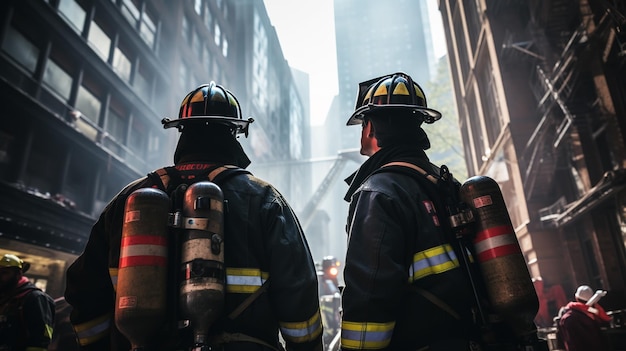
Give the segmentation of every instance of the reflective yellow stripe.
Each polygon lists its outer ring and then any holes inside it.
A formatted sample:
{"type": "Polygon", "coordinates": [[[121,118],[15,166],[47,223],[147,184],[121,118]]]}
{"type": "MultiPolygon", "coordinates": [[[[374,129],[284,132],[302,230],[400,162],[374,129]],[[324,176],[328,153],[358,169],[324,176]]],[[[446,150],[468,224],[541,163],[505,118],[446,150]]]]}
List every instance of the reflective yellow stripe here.
{"type": "Polygon", "coordinates": [[[313,340],[322,333],[321,315],[319,309],[318,309],[311,318],[306,321],[300,322],[279,322],[281,333],[283,337],[287,340],[298,343],[308,342],[313,340]]]}
{"type": "Polygon", "coordinates": [[[118,272],[118,268],[109,268],[109,273],[112,283],[114,290],[115,292],[117,287],[118,272]]]}
{"type": "Polygon", "coordinates": [[[381,349],[389,346],[395,325],[395,321],[383,323],[363,322],[358,322],[342,321],[342,325],[341,344],[343,349],[366,349],[370,350],[381,349]]]}
{"type": "Polygon", "coordinates": [[[102,338],[107,334],[108,334],[111,323],[112,318],[112,314],[107,314],[102,316],[85,323],[78,324],[74,325],[74,328],[81,346],[88,345],[102,338]]]}
{"type": "Polygon", "coordinates": [[[44,336],[50,339],[51,341],[53,334],[53,327],[50,325],[46,324],[44,327],[44,336]]]}
{"type": "Polygon", "coordinates": [[[453,269],[459,267],[459,262],[451,245],[445,244],[416,253],[413,258],[413,263],[409,269],[409,282],[413,282],[417,280],[433,274],[439,274],[453,269]]]}
{"type": "Polygon", "coordinates": [[[226,284],[227,282],[226,290],[230,293],[253,293],[260,288],[260,287],[269,277],[269,273],[263,272],[257,268],[226,268],[226,284]]]}

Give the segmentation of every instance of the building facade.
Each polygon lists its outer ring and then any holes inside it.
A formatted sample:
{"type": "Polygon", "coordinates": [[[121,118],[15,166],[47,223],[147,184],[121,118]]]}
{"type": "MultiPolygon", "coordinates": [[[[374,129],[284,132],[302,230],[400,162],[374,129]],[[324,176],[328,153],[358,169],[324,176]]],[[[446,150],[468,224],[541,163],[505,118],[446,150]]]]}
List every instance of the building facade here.
{"type": "MultiPolygon", "coordinates": [[[[308,124],[308,115],[261,1],[196,0],[176,1],[154,0],[52,0],[10,1],[0,3],[0,90],[4,112],[0,128],[0,252],[18,254],[33,265],[28,275],[54,297],[63,295],[65,269],[84,248],[92,225],[108,202],[123,186],[157,168],[171,164],[178,133],[174,130],[164,130],[160,122],[163,117],[177,118],[180,101],[193,88],[213,80],[231,90],[240,101],[245,118],[249,115],[256,119],[250,128],[250,138],[240,140],[253,161],[258,163],[302,157],[302,140],[296,133],[308,124]],[[264,137],[272,142],[264,149],[255,148],[257,139],[264,137]]],[[[277,181],[288,196],[292,190],[290,176],[285,173],[277,181]]]]}
{"type": "MultiPolygon", "coordinates": [[[[626,121],[626,47],[626,4],[622,1],[600,0],[563,1],[503,0],[439,0],[439,7],[444,23],[468,171],[472,175],[488,175],[499,183],[532,277],[543,280],[546,290],[557,286],[572,300],[576,286],[584,284],[610,292],[601,302],[606,309],[623,309],[626,305],[626,236],[625,221],[626,151],[624,144],[626,121]]],[[[549,308],[549,326],[559,306],[549,299],[541,302],[549,308]]]]}

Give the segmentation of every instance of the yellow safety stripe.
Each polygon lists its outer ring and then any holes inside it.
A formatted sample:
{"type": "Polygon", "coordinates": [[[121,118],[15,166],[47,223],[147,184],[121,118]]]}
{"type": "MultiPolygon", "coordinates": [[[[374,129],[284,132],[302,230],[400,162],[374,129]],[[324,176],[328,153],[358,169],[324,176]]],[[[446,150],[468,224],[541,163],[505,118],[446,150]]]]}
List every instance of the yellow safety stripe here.
{"type": "Polygon", "coordinates": [[[455,254],[451,245],[446,244],[440,246],[434,247],[414,254],[413,263],[409,269],[409,282],[413,282],[417,280],[433,274],[439,274],[453,269],[459,267],[459,261],[455,254]]]}
{"type": "Polygon", "coordinates": [[[342,321],[341,344],[344,349],[364,349],[371,350],[382,349],[389,346],[395,325],[395,321],[383,323],[365,322],[358,322],[342,321]]]}
{"type": "Polygon", "coordinates": [[[88,322],[74,325],[74,329],[77,335],[80,345],[83,346],[91,344],[99,340],[108,334],[111,324],[113,314],[109,313],[92,320],[88,322]]]}
{"type": "Polygon", "coordinates": [[[300,322],[279,322],[281,333],[285,340],[297,343],[302,343],[311,341],[321,334],[322,328],[321,315],[319,309],[318,309],[311,318],[306,321],[300,322]]]}
{"type": "Polygon", "coordinates": [[[263,283],[269,278],[269,273],[263,272],[257,268],[226,268],[226,284],[227,282],[226,290],[230,293],[246,293],[248,294],[253,293],[260,288],[263,283]]]}
{"type": "Polygon", "coordinates": [[[118,273],[118,268],[109,268],[109,273],[112,283],[114,290],[115,292],[117,287],[118,273]]]}
{"type": "Polygon", "coordinates": [[[53,336],[53,326],[46,324],[44,327],[44,336],[50,339],[51,340],[53,336]]]}

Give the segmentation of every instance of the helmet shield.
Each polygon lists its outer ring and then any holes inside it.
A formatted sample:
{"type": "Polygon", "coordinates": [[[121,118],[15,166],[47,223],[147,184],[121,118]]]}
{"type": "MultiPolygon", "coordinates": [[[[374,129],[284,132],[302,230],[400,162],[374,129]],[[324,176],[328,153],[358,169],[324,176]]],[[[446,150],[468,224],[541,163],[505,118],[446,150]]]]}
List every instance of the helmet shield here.
{"type": "Polygon", "coordinates": [[[235,134],[243,133],[247,136],[249,124],[253,122],[252,118],[243,120],[239,103],[234,95],[228,90],[214,82],[200,86],[186,95],[183,99],[180,107],[178,119],[172,120],[165,118],[161,121],[165,128],[175,127],[182,131],[184,127],[194,124],[198,124],[207,125],[213,123],[228,125],[232,129],[235,134]]]}
{"type": "Polygon", "coordinates": [[[352,125],[361,124],[364,117],[369,114],[385,113],[392,112],[396,114],[415,116],[427,123],[433,123],[441,118],[441,113],[433,109],[427,108],[426,98],[424,93],[420,86],[412,80],[410,76],[402,72],[398,72],[391,75],[387,75],[360,83],[355,106],[355,111],[347,121],[347,125],[352,125]]]}

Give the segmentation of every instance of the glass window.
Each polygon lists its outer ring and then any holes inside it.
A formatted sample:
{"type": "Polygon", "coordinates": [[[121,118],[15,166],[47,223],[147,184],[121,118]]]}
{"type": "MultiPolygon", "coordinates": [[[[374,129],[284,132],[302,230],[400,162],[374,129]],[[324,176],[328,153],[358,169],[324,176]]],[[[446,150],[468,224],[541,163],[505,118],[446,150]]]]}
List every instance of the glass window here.
{"type": "Polygon", "coordinates": [[[47,63],[43,78],[43,82],[48,86],[66,102],[68,101],[70,97],[73,79],[71,75],[58,65],[53,59],[49,59],[47,63]]]}
{"type": "Polygon", "coordinates": [[[201,38],[199,34],[194,32],[192,39],[192,47],[196,56],[201,60],[202,58],[202,42],[200,38],[201,38]]]}
{"type": "Polygon", "coordinates": [[[253,100],[260,109],[265,109],[268,102],[267,90],[268,78],[268,68],[269,64],[268,57],[268,38],[264,27],[257,13],[254,14],[254,27],[252,62],[252,94],[253,100]]]}
{"type": "Polygon", "coordinates": [[[108,62],[108,59],[111,47],[111,39],[104,30],[100,27],[95,20],[91,25],[88,36],[88,42],[92,45],[96,52],[103,60],[108,62]]]}
{"type": "Polygon", "coordinates": [[[115,48],[113,59],[113,67],[120,77],[127,82],[130,82],[130,78],[132,70],[132,63],[128,56],[121,47],[117,46],[119,47],[115,48]]]}
{"type": "Polygon", "coordinates": [[[144,12],[141,20],[140,31],[140,36],[147,44],[151,49],[154,49],[157,27],[156,22],[153,17],[148,11],[144,12]]]}
{"type": "Polygon", "coordinates": [[[153,100],[151,99],[152,93],[152,75],[146,67],[140,64],[135,79],[134,85],[137,92],[146,102],[150,103],[153,100]]]}
{"type": "Polygon", "coordinates": [[[86,12],[81,6],[81,5],[74,0],[60,0],[58,10],[69,24],[80,34],[83,30],[86,16],[86,12]]]}
{"type": "Polygon", "coordinates": [[[182,21],[182,27],[181,29],[183,38],[188,41],[190,41],[190,25],[188,20],[186,16],[183,16],[182,21]]]}
{"type": "Polygon", "coordinates": [[[135,0],[123,0],[122,5],[121,11],[123,15],[129,22],[135,29],[140,18],[140,12],[139,7],[135,0]]]}
{"type": "Polygon", "coordinates": [[[19,64],[32,73],[35,71],[39,54],[39,49],[22,34],[13,27],[9,25],[6,37],[2,45],[2,50],[10,56],[19,64]]]}
{"type": "Polygon", "coordinates": [[[127,115],[123,108],[121,108],[121,104],[111,100],[111,107],[108,112],[107,121],[107,125],[106,130],[117,142],[121,144],[125,144],[126,138],[128,120],[127,115]]]}
{"type": "Polygon", "coordinates": [[[78,92],[76,104],[76,109],[80,111],[84,117],[85,117],[96,125],[98,125],[101,107],[101,101],[91,92],[83,86],[80,86],[78,92]]]}
{"type": "Polygon", "coordinates": [[[138,118],[134,118],[132,124],[132,131],[131,129],[132,138],[129,139],[128,145],[132,152],[139,157],[143,157],[147,146],[148,136],[148,131],[145,123],[138,118]]]}
{"type": "Polygon", "coordinates": [[[187,63],[183,61],[179,69],[179,81],[180,87],[184,89],[188,87],[189,81],[189,71],[187,67],[187,63]]]}
{"type": "Polygon", "coordinates": [[[206,11],[205,12],[205,24],[208,30],[211,31],[213,28],[213,19],[211,14],[210,7],[207,7],[206,11]]]}
{"type": "Polygon", "coordinates": [[[222,44],[222,53],[224,57],[227,57],[228,55],[228,42],[226,38],[224,38],[222,44]]]}
{"type": "Polygon", "coordinates": [[[202,15],[202,10],[203,6],[202,6],[203,4],[202,0],[195,0],[194,4],[194,8],[197,14],[200,16],[202,15]]]}
{"type": "Polygon", "coordinates": [[[218,23],[215,23],[214,34],[214,41],[217,46],[220,46],[221,38],[221,29],[218,23]]]}

